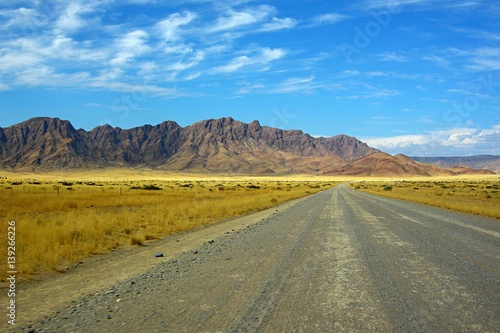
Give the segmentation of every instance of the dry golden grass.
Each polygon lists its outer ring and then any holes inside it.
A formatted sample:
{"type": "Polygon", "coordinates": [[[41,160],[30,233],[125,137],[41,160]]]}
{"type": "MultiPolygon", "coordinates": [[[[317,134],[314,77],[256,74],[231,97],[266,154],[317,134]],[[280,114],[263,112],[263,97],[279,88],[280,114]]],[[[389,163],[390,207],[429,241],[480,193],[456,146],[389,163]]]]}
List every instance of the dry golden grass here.
{"type": "Polygon", "coordinates": [[[351,187],[360,190],[389,197],[413,201],[434,206],[440,207],[471,214],[481,215],[489,217],[500,218],[500,179],[497,175],[488,177],[450,178],[433,178],[414,180],[399,180],[361,181],[349,184],[351,187]]]}
{"type": "MultiPolygon", "coordinates": [[[[155,180],[153,174],[143,175],[145,181],[136,176],[126,180],[127,174],[110,175],[101,174],[92,179],[91,174],[82,176],[66,174],[8,176],[8,179],[0,179],[0,216],[4,221],[16,220],[16,244],[17,268],[21,278],[27,278],[34,274],[48,270],[56,271],[94,254],[106,253],[116,248],[134,245],[141,245],[150,240],[174,233],[219,221],[226,218],[263,209],[331,187],[336,183],[310,179],[241,177],[237,178],[223,177],[203,179],[199,176],[165,175],[155,180]],[[62,176],[73,178],[58,178],[62,176]]],[[[0,251],[1,270],[6,271],[6,251],[0,251]]],[[[6,249],[6,237],[1,237],[0,248],[6,249]]]]}

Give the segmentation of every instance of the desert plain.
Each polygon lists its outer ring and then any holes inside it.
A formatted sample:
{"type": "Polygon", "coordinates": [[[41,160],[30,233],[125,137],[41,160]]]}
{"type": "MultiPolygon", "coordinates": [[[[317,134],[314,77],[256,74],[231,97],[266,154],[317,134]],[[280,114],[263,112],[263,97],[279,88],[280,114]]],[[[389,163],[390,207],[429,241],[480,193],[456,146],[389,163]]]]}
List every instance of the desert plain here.
{"type": "MultiPolygon", "coordinates": [[[[408,200],[471,214],[500,219],[500,175],[480,175],[400,178],[390,177],[344,177],[300,175],[274,176],[211,175],[170,173],[141,169],[104,169],[88,171],[67,171],[40,173],[0,172],[0,215],[3,220],[16,220],[18,267],[20,281],[41,278],[64,271],[86,258],[145,244],[169,235],[206,226],[236,216],[258,211],[330,188],[346,182],[351,188],[397,199],[408,200]]],[[[6,251],[0,253],[1,269],[6,270],[6,251]]],[[[2,247],[6,239],[1,239],[2,247]]]]}

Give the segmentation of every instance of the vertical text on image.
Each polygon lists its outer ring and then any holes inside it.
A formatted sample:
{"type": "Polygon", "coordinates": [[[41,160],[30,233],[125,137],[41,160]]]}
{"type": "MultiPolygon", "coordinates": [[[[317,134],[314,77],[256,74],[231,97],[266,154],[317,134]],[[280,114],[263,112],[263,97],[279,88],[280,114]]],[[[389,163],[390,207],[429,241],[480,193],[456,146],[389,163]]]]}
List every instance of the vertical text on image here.
{"type": "Polygon", "coordinates": [[[7,234],[7,275],[8,287],[7,291],[8,303],[7,310],[8,324],[15,325],[16,317],[16,277],[17,273],[16,266],[16,221],[8,221],[7,234]]]}

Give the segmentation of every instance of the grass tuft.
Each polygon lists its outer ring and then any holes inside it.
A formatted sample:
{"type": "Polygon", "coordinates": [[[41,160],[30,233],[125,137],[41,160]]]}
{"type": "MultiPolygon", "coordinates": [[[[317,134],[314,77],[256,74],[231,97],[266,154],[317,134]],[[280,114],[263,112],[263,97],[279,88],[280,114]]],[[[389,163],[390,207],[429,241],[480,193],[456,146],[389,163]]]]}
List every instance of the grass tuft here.
{"type": "Polygon", "coordinates": [[[144,244],[144,237],[136,235],[131,235],[130,238],[130,245],[135,246],[133,245],[143,246],[144,244]]]}

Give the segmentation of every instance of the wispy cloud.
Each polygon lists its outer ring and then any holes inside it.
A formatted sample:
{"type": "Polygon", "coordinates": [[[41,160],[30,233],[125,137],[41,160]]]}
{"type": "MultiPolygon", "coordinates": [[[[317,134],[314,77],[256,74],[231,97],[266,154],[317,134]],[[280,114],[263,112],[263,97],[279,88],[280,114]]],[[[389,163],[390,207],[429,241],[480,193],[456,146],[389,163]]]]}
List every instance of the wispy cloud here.
{"type": "Polygon", "coordinates": [[[261,26],[260,31],[272,31],[284,29],[288,29],[292,28],[296,26],[298,22],[296,20],[289,18],[280,19],[275,17],[273,17],[271,21],[272,22],[265,23],[261,26]]]}
{"type": "Polygon", "coordinates": [[[20,7],[15,9],[0,9],[0,17],[2,17],[2,23],[0,23],[0,29],[4,30],[8,29],[28,27],[28,26],[39,27],[44,27],[48,23],[48,19],[47,15],[44,15],[35,9],[31,8],[20,7]]]}
{"type": "Polygon", "coordinates": [[[194,13],[186,11],[182,13],[175,13],[170,15],[156,24],[156,27],[159,31],[163,38],[165,43],[176,41],[182,38],[181,27],[186,25],[196,19],[197,15],[194,13]]]}
{"type": "Polygon", "coordinates": [[[381,98],[385,98],[395,96],[399,94],[399,90],[385,89],[372,89],[371,91],[367,91],[359,92],[359,94],[346,96],[346,98],[351,99],[364,99],[381,98]]]}
{"type": "Polygon", "coordinates": [[[86,85],[90,77],[89,73],[83,71],[74,73],[58,73],[53,71],[53,69],[47,66],[38,66],[40,67],[23,70],[18,73],[15,81],[15,85],[32,86],[38,86],[47,84],[47,80],[52,87],[58,87],[86,85]]]}
{"type": "Polygon", "coordinates": [[[394,52],[385,52],[377,55],[379,57],[381,61],[387,61],[404,62],[408,62],[412,60],[412,58],[404,55],[398,54],[397,54],[394,52]]]}
{"type": "Polygon", "coordinates": [[[174,98],[187,96],[192,95],[188,93],[175,88],[161,87],[161,86],[142,84],[133,84],[121,82],[97,82],[93,82],[88,85],[93,88],[105,89],[122,92],[140,93],[145,94],[156,96],[167,97],[174,98]]]}
{"type": "Polygon", "coordinates": [[[221,73],[231,73],[239,70],[246,67],[257,67],[260,69],[264,69],[271,62],[280,59],[286,55],[286,50],[279,48],[272,49],[265,47],[259,49],[251,55],[243,55],[232,59],[228,64],[221,66],[216,67],[212,69],[212,74],[221,73]]]}
{"type": "Polygon", "coordinates": [[[450,63],[449,60],[446,59],[440,56],[434,55],[429,55],[427,56],[423,56],[422,59],[423,60],[431,62],[439,66],[444,67],[448,67],[450,63]]]}
{"type": "MultiPolygon", "coordinates": [[[[349,96],[339,96],[345,99],[389,98],[398,95],[397,84],[384,85],[390,80],[437,81],[436,75],[427,75],[419,71],[393,69],[408,62],[432,62],[445,69],[460,68],[470,72],[500,70],[500,50],[496,47],[479,47],[468,49],[451,48],[435,49],[423,55],[421,50],[406,50],[393,44],[389,49],[378,48],[377,39],[373,39],[373,51],[366,49],[364,55],[375,55],[375,60],[394,63],[378,63],[376,67],[355,66],[342,71],[343,67],[335,67],[335,58],[328,43],[318,42],[323,36],[315,35],[313,28],[342,22],[367,12],[354,6],[339,6],[315,16],[308,11],[287,17],[277,7],[244,0],[216,2],[205,0],[172,1],[166,2],[151,0],[128,0],[123,3],[137,5],[154,4],[154,11],[138,14],[127,12],[131,20],[123,20],[122,4],[111,0],[86,0],[69,2],[20,1],[19,9],[10,4],[0,11],[0,56],[1,90],[25,86],[78,88],[87,87],[120,91],[134,90],[144,83],[148,93],[178,94],[178,90],[167,90],[167,85],[182,86],[195,91],[203,80],[226,80],[231,77],[241,81],[241,74],[265,76],[261,82],[252,76],[246,79],[256,82],[233,90],[242,93],[261,93],[265,91],[280,93],[310,93],[323,89],[349,89],[349,96]],[[372,83],[372,87],[362,87],[363,83],[372,83]],[[340,81],[332,84],[333,76],[340,81]],[[196,80],[195,84],[187,85],[190,80],[196,80]],[[314,49],[307,48],[314,42],[314,49]]],[[[361,0],[358,4],[368,5],[364,8],[375,9],[389,6],[428,7],[439,5],[429,0],[361,0]]],[[[421,82],[410,84],[418,90],[421,82]]],[[[452,0],[444,0],[448,6],[452,0]]]]}
{"type": "Polygon", "coordinates": [[[40,63],[42,60],[37,55],[23,52],[18,50],[11,49],[10,52],[0,55],[0,69],[5,73],[12,72],[16,70],[20,70],[24,68],[30,67],[40,63]]]}
{"type": "Polygon", "coordinates": [[[425,55],[420,59],[431,62],[446,69],[455,70],[456,66],[460,66],[460,68],[473,72],[492,71],[500,70],[500,48],[496,47],[479,47],[475,48],[464,49],[452,48],[444,49],[437,54],[425,55]],[[455,67],[450,66],[455,63],[455,67]]]}
{"type": "Polygon", "coordinates": [[[476,29],[468,29],[460,27],[461,28],[457,28],[453,29],[453,31],[464,34],[468,37],[475,38],[479,38],[488,41],[500,41],[500,33],[491,31],[480,30],[476,29]]]}
{"type": "Polygon", "coordinates": [[[311,22],[309,26],[314,26],[323,25],[334,24],[342,21],[348,18],[348,16],[336,13],[325,13],[320,15],[313,17],[311,22]]]}
{"type": "Polygon", "coordinates": [[[197,65],[205,58],[205,54],[201,51],[196,51],[193,55],[188,61],[180,61],[167,66],[165,69],[167,70],[179,72],[179,71],[183,71],[197,65]]]}
{"type": "Polygon", "coordinates": [[[217,32],[233,30],[242,28],[242,27],[257,23],[262,21],[266,18],[276,13],[276,9],[274,7],[266,5],[261,5],[253,8],[248,8],[244,10],[238,11],[232,9],[228,9],[224,16],[217,18],[216,23],[212,27],[208,29],[211,32],[217,32]]]}
{"type": "MultiPolygon", "coordinates": [[[[236,40],[250,34],[262,34],[294,28],[299,21],[288,17],[278,18],[276,8],[268,5],[244,6],[250,1],[237,1],[231,6],[219,6],[208,15],[189,10],[175,12],[157,20],[145,20],[142,25],[128,24],[106,26],[100,15],[114,6],[110,1],[77,1],[54,5],[50,14],[45,13],[41,5],[33,3],[33,8],[0,9],[0,18],[6,18],[5,23],[0,23],[0,30],[17,26],[19,37],[0,38],[0,69],[2,76],[2,91],[15,86],[60,86],[77,84],[81,87],[100,87],[104,89],[124,91],[136,85],[132,81],[154,82],[161,92],[161,83],[177,81],[182,82],[196,79],[205,75],[229,74],[244,70],[266,71],[272,63],[284,58],[288,53],[284,48],[264,46],[259,47],[254,44],[234,46],[236,40]],[[19,29],[28,23],[29,34],[19,29]],[[86,39],[88,29],[92,29],[92,39],[86,39]],[[243,8],[234,8],[242,4],[243,8]]],[[[155,92],[151,87],[144,91],[155,92]]]]}
{"type": "Polygon", "coordinates": [[[111,60],[111,64],[121,66],[128,62],[130,59],[145,53],[149,52],[151,48],[148,44],[147,40],[149,35],[143,30],[136,30],[126,34],[122,37],[117,40],[116,45],[117,50],[119,50],[118,54],[111,60]]]}
{"type": "Polygon", "coordinates": [[[360,71],[356,70],[344,70],[343,72],[342,70],[341,76],[343,77],[358,76],[362,74],[360,71]]]}
{"type": "Polygon", "coordinates": [[[340,78],[359,76],[370,78],[374,78],[387,77],[407,80],[416,81],[435,81],[439,80],[439,76],[430,74],[408,74],[399,72],[391,71],[379,71],[381,70],[364,72],[357,70],[344,70],[337,76],[340,78]]]}
{"type": "Polygon", "coordinates": [[[277,93],[296,93],[309,94],[313,92],[317,89],[323,86],[323,84],[317,83],[315,81],[315,76],[310,76],[308,77],[295,77],[289,78],[280,83],[275,87],[268,92],[277,93]]]}
{"type": "Polygon", "coordinates": [[[466,52],[465,55],[468,56],[469,63],[465,67],[468,69],[475,71],[483,71],[500,70],[500,48],[482,47],[484,48],[478,48],[471,51],[466,52]]]}
{"type": "Polygon", "coordinates": [[[73,2],[69,2],[64,10],[56,22],[56,28],[58,33],[65,33],[72,32],[79,29],[85,25],[85,20],[80,16],[92,10],[89,6],[84,6],[80,3],[75,1],[73,2]]]}
{"type": "Polygon", "coordinates": [[[388,8],[394,8],[404,6],[417,5],[426,4],[431,2],[431,0],[368,0],[364,2],[364,4],[365,8],[369,9],[388,8]]]}
{"type": "Polygon", "coordinates": [[[391,76],[391,74],[386,72],[380,71],[369,71],[371,72],[366,72],[365,75],[372,78],[377,77],[386,77],[391,76]]]}
{"type": "Polygon", "coordinates": [[[241,82],[243,83],[239,83],[243,86],[239,89],[238,89],[237,93],[242,95],[250,93],[256,90],[260,90],[265,88],[265,85],[264,85],[260,83],[255,83],[241,82]]]}
{"type": "Polygon", "coordinates": [[[462,11],[468,10],[485,5],[483,1],[455,0],[443,0],[439,1],[427,0],[366,0],[364,3],[364,8],[370,10],[385,8],[388,8],[394,11],[398,11],[410,9],[414,10],[423,11],[442,9],[462,11]]]}
{"type": "MultiPolygon", "coordinates": [[[[480,93],[480,90],[472,89],[463,89],[451,88],[453,89],[448,89],[447,91],[452,93],[456,93],[468,96],[472,96],[476,98],[480,98],[484,99],[491,98],[491,96],[487,94],[480,93]]],[[[487,91],[487,89],[483,90],[486,91],[487,91]]],[[[473,87],[475,86],[470,86],[473,87]]]]}

